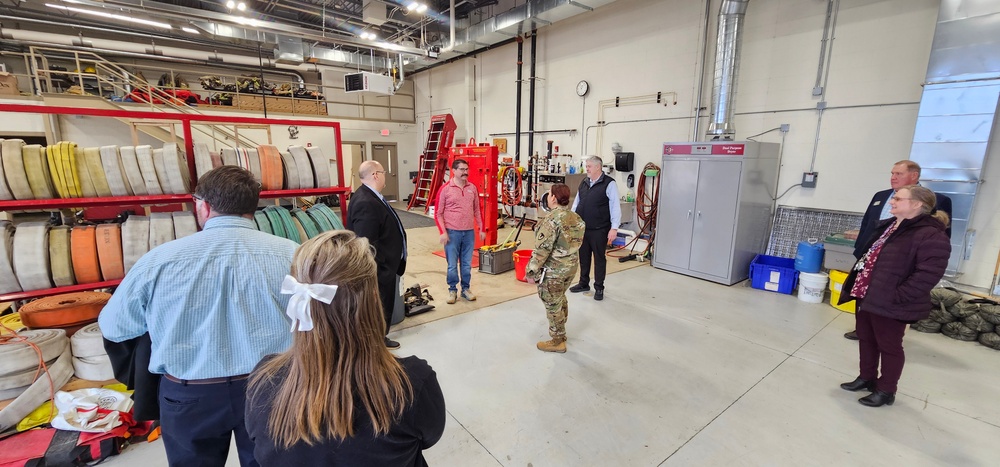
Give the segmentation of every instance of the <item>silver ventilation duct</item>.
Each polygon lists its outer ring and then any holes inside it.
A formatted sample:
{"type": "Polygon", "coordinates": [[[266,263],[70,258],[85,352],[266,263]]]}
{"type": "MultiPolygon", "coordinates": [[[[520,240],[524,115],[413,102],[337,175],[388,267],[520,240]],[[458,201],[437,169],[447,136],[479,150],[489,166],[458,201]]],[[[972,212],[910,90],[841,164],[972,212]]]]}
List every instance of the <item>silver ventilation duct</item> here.
{"type": "Polygon", "coordinates": [[[744,18],[749,0],[723,0],[720,9],[717,38],[715,67],[710,124],[706,135],[715,139],[731,140],[735,134],[733,119],[741,49],[744,18]]]}
{"type": "Polygon", "coordinates": [[[990,151],[989,142],[993,135],[1000,92],[1000,3],[980,0],[942,0],[916,123],[910,157],[922,167],[921,184],[937,192],[948,195],[953,201],[952,224],[952,254],[948,269],[950,276],[962,272],[962,260],[971,249],[973,239],[969,228],[986,158],[990,151]]]}

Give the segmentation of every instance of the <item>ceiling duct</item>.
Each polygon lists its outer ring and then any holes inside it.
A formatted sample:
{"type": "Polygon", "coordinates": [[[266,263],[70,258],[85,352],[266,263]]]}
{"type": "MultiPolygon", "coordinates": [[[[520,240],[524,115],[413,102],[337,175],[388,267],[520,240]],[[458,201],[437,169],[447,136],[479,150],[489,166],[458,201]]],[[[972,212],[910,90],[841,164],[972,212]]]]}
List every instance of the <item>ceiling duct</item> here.
{"type": "Polygon", "coordinates": [[[310,46],[306,43],[305,48],[305,61],[309,63],[329,66],[353,68],[371,70],[373,69],[380,70],[390,69],[393,65],[393,60],[387,57],[375,56],[371,54],[347,52],[341,49],[334,49],[318,46],[310,46]]]}
{"type": "Polygon", "coordinates": [[[303,41],[298,38],[286,36],[279,36],[277,46],[274,51],[275,61],[280,64],[291,65],[298,65],[304,63],[305,54],[303,41]]]}
{"type": "Polygon", "coordinates": [[[367,23],[379,26],[387,22],[387,6],[380,0],[364,0],[363,3],[362,16],[362,20],[367,23]]]}
{"type": "Polygon", "coordinates": [[[974,237],[969,228],[987,157],[991,150],[989,144],[995,133],[997,105],[1000,98],[1000,3],[977,0],[942,0],[931,49],[926,77],[918,111],[910,157],[922,167],[921,184],[935,191],[948,195],[953,201],[952,224],[952,253],[948,268],[949,275],[962,272],[962,260],[971,250],[974,237]]]}
{"type": "MultiPolygon", "coordinates": [[[[616,0],[531,0],[502,13],[484,20],[465,29],[456,32],[454,47],[449,50],[445,50],[450,44],[450,37],[445,36],[434,44],[442,49],[440,59],[446,59],[465,54],[481,48],[502,42],[522,34],[583,13],[589,12],[597,8],[614,2],[616,0]]],[[[419,63],[426,65],[435,63],[434,61],[418,60],[418,69],[422,68],[419,63]]]]}
{"type": "Polygon", "coordinates": [[[723,0],[720,9],[717,38],[714,80],[710,124],[706,135],[713,139],[731,140],[735,134],[735,128],[733,122],[737,82],[740,63],[740,53],[744,19],[749,0],[723,0]]]}

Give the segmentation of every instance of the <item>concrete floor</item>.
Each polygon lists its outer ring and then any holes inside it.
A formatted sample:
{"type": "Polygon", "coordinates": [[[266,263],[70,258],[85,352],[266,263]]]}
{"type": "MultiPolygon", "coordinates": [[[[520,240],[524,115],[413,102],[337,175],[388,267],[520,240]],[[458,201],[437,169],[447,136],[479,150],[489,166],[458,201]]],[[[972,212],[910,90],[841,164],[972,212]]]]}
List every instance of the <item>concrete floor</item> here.
{"type": "MultiPolygon", "coordinates": [[[[570,295],[569,352],[561,355],[537,352],[534,342],[547,336],[544,313],[538,298],[529,296],[391,334],[403,344],[399,355],[415,354],[431,362],[444,389],[449,416],[444,438],[424,455],[435,466],[559,466],[878,465],[921,466],[998,465],[1000,432],[1000,353],[980,345],[908,330],[905,340],[908,359],[894,406],[871,409],[856,403],[865,393],[848,393],[837,386],[857,376],[857,345],[841,336],[855,325],[853,317],[824,304],[809,304],[787,296],[737,286],[727,287],[642,266],[608,276],[605,302],[576,294],[570,295]]],[[[167,466],[161,442],[133,446],[105,465],[167,466]]],[[[228,465],[239,465],[232,454],[228,465]]]]}

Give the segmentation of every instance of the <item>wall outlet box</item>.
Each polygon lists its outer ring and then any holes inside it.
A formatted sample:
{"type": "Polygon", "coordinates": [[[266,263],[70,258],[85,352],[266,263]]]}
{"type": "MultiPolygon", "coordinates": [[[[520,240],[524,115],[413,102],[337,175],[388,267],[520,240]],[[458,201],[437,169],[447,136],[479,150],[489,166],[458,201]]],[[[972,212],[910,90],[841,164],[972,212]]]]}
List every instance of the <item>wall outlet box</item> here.
{"type": "Polygon", "coordinates": [[[818,176],[818,172],[804,172],[802,180],[802,184],[801,184],[803,188],[815,188],[818,176]]]}

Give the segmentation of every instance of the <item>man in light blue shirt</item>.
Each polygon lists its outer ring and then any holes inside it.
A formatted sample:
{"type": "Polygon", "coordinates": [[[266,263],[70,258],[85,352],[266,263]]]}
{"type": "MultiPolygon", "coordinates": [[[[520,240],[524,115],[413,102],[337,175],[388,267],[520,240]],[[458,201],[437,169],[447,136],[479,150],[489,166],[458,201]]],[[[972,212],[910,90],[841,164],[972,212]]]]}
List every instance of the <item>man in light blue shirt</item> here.
{"type": "Polygon", "coordinates": [[[222,166],[202,175],[193,196],[196,216],[203,231],[162,245],[145,254],[128,273],[100,315],[99,323],[106,340],[119,343],[148,333],[151,341],[150,372],[163,375],[159,387],[160,421],[169,465],[225,465],[228,454],[231,433],[235,433],[238,453],[242,467],[254,466],[253,445],[244,425],[244,412],[246,377],[265,355],[284,351],[291,345],[290,321],[283,313],[289,298],[280,294],[280,283],[289,272],[296,243],[255,230],[252,217],[258,203],[261,186],[249,171],[235,166],[222,166]]]}

